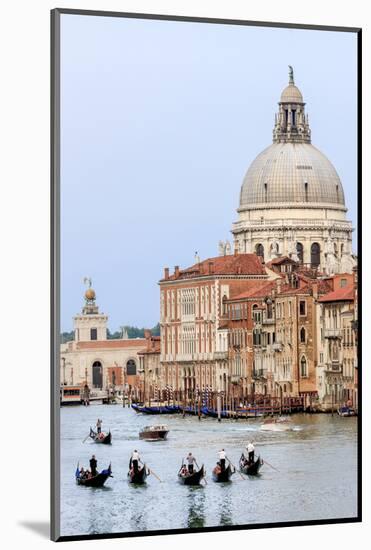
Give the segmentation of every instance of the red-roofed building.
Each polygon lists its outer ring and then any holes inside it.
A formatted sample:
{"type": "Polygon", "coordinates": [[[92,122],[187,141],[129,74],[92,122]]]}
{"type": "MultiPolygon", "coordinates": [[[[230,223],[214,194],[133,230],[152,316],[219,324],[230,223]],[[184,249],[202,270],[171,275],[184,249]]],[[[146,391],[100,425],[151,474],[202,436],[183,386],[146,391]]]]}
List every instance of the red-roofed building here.
{"type": "Polygon", "coordinates": [[[224,324],[223,307],[225,300],[241,293],[251,286],[268,281],[268,276],[260,258],[253,254],[235,254],[216,257],[201,261],[186,269],[180,269],[177,265],[170,276],[168,267],[164,271],[164,276],[159,283],[161,299],[161,366],[163,370],[163,384],[168,385],[180,395],[192,398],[197,389],[207,388],[218,391],[227,391],[228,366],[227,329],[224,324]]]}
{"type": "Polygon", "coordinates": [[[342,405],[348,404],[357,409],[358,405],[357,348],[357,316],[356,305],[357,283],[356,273],[335,275],[332,279],[332,290],[318,299],[318,317],[319,321],[317,383],[321,405],[324,410],[336,409],[342,405]]]}

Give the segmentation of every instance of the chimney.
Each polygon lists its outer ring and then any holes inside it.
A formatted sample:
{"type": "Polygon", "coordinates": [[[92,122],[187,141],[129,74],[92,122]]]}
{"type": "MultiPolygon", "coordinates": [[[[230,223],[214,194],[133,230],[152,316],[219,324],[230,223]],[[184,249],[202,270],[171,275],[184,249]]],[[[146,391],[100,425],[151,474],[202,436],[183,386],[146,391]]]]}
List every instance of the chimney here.
{"type": "Polygon", "coordinates": [[[312,285],[312,294],[314,299],[317,300],[318,298],[318,283],[316,280],[312,285]]]}
{"type": "Polygon", "coordinates": [[[277,294],[279,295],[281,292],[281,288],[282,282],[281,278],[277,278],[279,279],[276,279],[276,284],[277,294]]]}
{"type": "Polygon", "coordinates": [[[213,266],[214,266],[213,262],[209,261],[211,262],[208,262],[208,266],[209,274],[212,274],[213,272],[213,266]]]}
{"type": "Polygon", "coordinates": [[[174,269],[174,274],[177,279],[179,276],[179,266],[175,266],[174,269]]]}
{"type": "Polygon", "coordinates": [[[167,280],[169,279],[169,269],[170,268],[166,267],[164,269],[164,279],[167,280]]]}

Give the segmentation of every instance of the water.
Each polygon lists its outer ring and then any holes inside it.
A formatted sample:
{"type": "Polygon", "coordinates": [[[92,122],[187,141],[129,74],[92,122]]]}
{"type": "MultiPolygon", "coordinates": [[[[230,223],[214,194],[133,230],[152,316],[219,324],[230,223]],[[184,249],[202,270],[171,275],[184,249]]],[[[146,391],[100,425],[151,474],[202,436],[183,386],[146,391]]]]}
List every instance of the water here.
{"type": "Polygon", "coordinates": [[[199,420],[195,417],[183,418],[179,415],[145,416],[118,405],[92,405],[88,407],[64,407],[61,411],[61,535],[77,535],[231,525],[355,517],[357,513],[357,419],[326,415],[295,415],[291,417],[295,430],[288,432],[272,432],[260,431],[261,419],[215,421],[210,418],[199,420]],[[279,471],[274,470],[265,463],[259,477],[242,480],[237,472],[229,484],[218,484],[212,481],[211,472],[217,458],[217,452],[223,447],[235,466],[248,439],[255,441],[257,452],[279,471]],[[105,468],[112,462],[113,479],[109,477],[104,488],[89,488],[76,485],[74,477],[77,461],[86,467],[92,454],[96,455],[99,470],[105,468]],[[189,487],[178,484],[177,475],[182,459],[191,450],[200,464],[205,463],[208,484],[203,487],[189,487]],[[162,484],[151,474],[145,486],[132,486],[126,479],[129,457],[134,448],[138,449],[143,460],[162,480],[162,484]],[[166,422],[170,430],[167,441],[155,442],[139,441],[138,433],[144,425],[166,422]],[[83,444],[83,440],[98,417],[103,418],[103,431],[112,430],[112,446],[98,445],[89,439],[83,444]]]}

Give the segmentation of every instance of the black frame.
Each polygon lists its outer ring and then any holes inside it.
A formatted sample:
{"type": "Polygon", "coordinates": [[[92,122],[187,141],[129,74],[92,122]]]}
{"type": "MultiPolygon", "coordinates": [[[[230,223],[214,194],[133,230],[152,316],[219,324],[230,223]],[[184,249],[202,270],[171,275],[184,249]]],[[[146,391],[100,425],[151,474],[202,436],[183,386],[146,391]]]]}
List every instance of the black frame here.
{"type": "Polygon", "coordinates": [[[60,307],[60,191],[60,16],[64,14],[107,17],[176,21],[278,28],[299,29],[339,32],[351,32],[357,34],[357,190],[358,230],[357,238],[358,250],[358,332],[361,332],[362,318],[362,257],[361,253],[362,239],[362,152],[362,29],[358,27],[346,27],[322,25],[226,19],[108,11],[55,8],[51,12],[51,230],[51,410],[51,539],[57,542],[66,541],[151,536],[170,534],[196,533],[284,527],[354,523],[362,521],[362,348],[362,339],[358,336],[358,371],[357,464],[357,516],[349,518],[284,522],[243,525],[177,529],[70,536],[59,536],[60,508],[59,503],[60,495],[59,478],[55,475],[60,469],[59,429],[60,423],[59,401],[60,325],[59,317],[60,307]]]}

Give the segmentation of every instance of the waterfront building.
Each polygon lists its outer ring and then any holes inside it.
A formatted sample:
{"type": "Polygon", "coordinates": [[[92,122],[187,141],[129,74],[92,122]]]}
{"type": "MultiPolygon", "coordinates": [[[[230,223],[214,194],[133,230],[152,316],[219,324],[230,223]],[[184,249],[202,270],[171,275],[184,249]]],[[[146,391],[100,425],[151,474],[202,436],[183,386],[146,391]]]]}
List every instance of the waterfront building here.
{"type": "Polygon", "coordinates": [[[97,304],[95,291],[90,286],[86,291],[84,297],[85,302],[81,312],[74,317],[74,340],[61,344],[61,354],[60,377],[61,385],[69,384],[73,385],[88,386],[91,392],[98,394],[115,389],[119,391],[134,391],[138,394],[141,384],[138,353],[146,344],[146,339],[107,339],[107,332],[108,316],[100,312],[97,304]]]}
{"type": "Polygon", "coordinates": [[[165,267],[163,279],[159,282],[161,306],[160,313],[161,337],[161,349],[160,360],[165,383],[171,386],[174,391],[181,391],[183,395],[192,397],[197,390],[226,391],[228,375],[228,353],[227,330],[225,323],[223,305],[227,299],[244,291],[248,285],[266,281],[270,278],[260,258],[254,254],[235,254],[208,259],[201,262],[198,258],[194,266],[181,270],[177,265],[173,274],[169,275],[169,269],[165,267]]]}
{"type": "MultiPolygon", "coordinates": [[[[345,217],[347,212],[342,184],[334,167],[324,154],[311,144],[311,132],[302,94],[294,82],[293,70],[290,68],[289,82],[281,94],[273,131],[273,143],[259,154],[249,167],[242,184],[238,209],[238,219],[233,225],[232,230],[235,250],[244,253],[256,253],[267,261],[284,256],[329,274],[347,272],[351,272],[355,264],[355,259],[352,253],[352,223],[345,217]]],[[[219,242],[219,254],[228,254],[228,243],[219,242]]]]}
{"type": "Polygon", "coordinates": [[[148,401],[152,398],[157,400],[161,398],[170,397],[170,386],[165,374],[165,369],[162,369],[160,362],[160,346],[161,338],[158,336],[153,336],[149,330],[145,330],[146,347],[138,352],[139,364],[139,371],[143,376],[142,392],[141,397],[144,401],[148,401]]]}
{"type": "Polygon", "coordinates": [[[319,338],[318,349],[317,383],[320,403],[323,410],[330,410],[348,402],[354,407],[358,408],[357,386],[358,382],[357,363],[356,316],[356,290],[357,280],[353,274],[339,274],[332,278],[333,290],[318,299],[319,338]]]}

